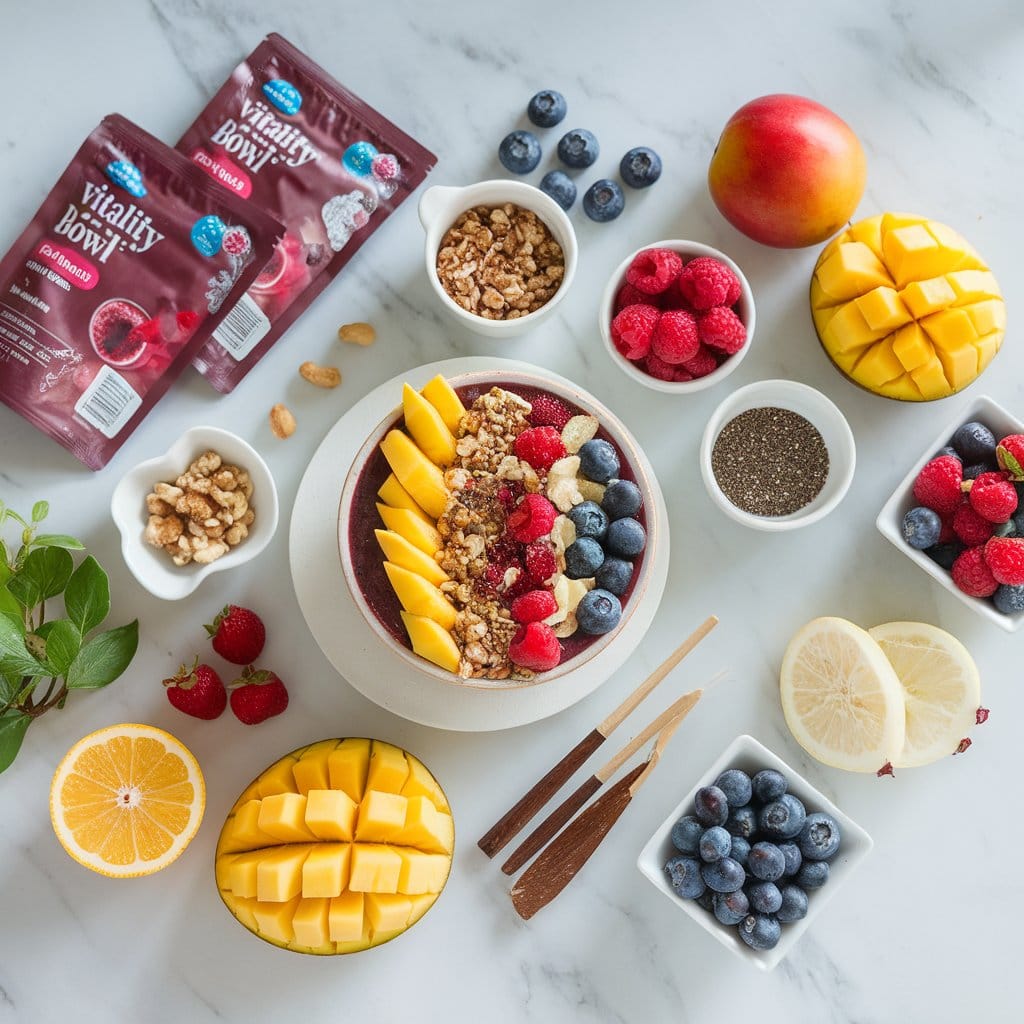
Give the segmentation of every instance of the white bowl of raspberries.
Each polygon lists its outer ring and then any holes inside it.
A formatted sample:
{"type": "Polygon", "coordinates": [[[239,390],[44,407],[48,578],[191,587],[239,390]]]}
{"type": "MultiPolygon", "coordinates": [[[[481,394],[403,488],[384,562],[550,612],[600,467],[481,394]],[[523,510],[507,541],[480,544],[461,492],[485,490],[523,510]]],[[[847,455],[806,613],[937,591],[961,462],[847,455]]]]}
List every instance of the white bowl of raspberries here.
{"type": "Polygon", "coordinates": [[[993,623],[1012,633],[1024,626],[1024,424],[987,396],[980,396],[957,416],[934,441],[892,494],[875,522],[881,533],[944,587],[993,623]]]}
{"type": "Polygon", "coordinates": [[[755,304],[748,282],[739,267],[726,254],[701,243],[685,240],[662,240],[636,251],[622,262],[608,281],[600,306],[600,330],[611,359],[630,377],[651,389],[669,393],[691,392],[714,386],[734,371],[748,352],[755,327],[755,304]]]}

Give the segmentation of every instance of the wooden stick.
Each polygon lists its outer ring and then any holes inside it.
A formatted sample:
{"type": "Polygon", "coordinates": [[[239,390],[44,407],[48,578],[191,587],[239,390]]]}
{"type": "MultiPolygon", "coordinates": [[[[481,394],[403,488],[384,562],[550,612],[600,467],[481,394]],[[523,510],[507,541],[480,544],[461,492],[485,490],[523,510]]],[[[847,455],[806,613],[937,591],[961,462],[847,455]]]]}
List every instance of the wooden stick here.
{"type": "Polygon", "coordinates": [[[717,617],[712,615],[693,632],[679,647],[605,719],[570,751],[508,810],[477,843],[480,848],[488,857],[493,857],[510,842],[601,745],[614,730],[718,623],[717,617]]]}

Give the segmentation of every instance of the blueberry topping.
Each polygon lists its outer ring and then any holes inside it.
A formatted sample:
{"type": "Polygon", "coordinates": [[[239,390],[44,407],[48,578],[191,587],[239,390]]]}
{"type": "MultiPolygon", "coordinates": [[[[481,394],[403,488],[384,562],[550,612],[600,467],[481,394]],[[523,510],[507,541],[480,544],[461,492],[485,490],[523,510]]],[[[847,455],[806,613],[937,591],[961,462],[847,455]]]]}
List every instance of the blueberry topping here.
{"type": "Polygon", "coordinates": [[[742,836],[734,835],[732,838],[731,850],[729,856],[742,866],[746,866],[751,846],[748,840],[742,836]]]}
{"type": "Polygon", "coordinates": [[[627,589],[632,578],[633,566],[631,562],[615,557],[607,557],[595,576],[596,586],[604,589],[620,597],[627,589]]]}
{"type": "Polygon", "coordinates": [[[602,589],[596,588],[586,593],[576,608],[576,618],[580,631],[589,635],[602,635],[614,629],[621,619],[621,603],[615,595],[602,589]]]}
{"type": "Polygon", "coordinates": [[[576,529],[576,538],[590,537],[599,541],[603,539],[607,531],[609,520],[605,511],[596,502],[588,500],[572,507],[566,515],[572,521],[576,529]]]}
{"type": "Polygon", "coordinates": [[[965,463],[985,462],[994,460],[996,455],[996,438],[990,429],[982,423],[975,421],[971,421],[958,428],[951,439],[950,444],[959,454],[965,463]]]}
{"type": "Polygon", "coordinates": [[[621,188],[617,183],[609,179],[599,179],[591,185],[585,193],[583,199],[583,208],[586,215],[595,222],[607,222],[615,219],[624,211],[625,198],[621,188]]]}
{"type": "Polygon", "coordinates": [[[790,923],[801,919],[806,916],[808,908],[808,897],[805,891],[795,884],[785,884],[781,889],[781,904],[776,914],[779,921],[785,923],[790,923]]]}
{"type": "Polygon", "coordinates": [[[964,467],[962,474],[963,479],[975,479],[982,474],[993,470],[993,466],[983,462],[973,463],[964,467]]]}
{"type": "Polygon", "coordinates": [[[964,545],[958,542],[949,542],[935,545],[924,552],[930,558],[944,569],[951,570],[953,564],[964,549],[964,545]]]}
{"type": "Polygon", "coordinates": [[[830,869],[827,861],[805,861],[796,875],[794,879],[795,884],[805,890],[820,888],[825,885],[829,877],[830,869]]]}
{"type": "Polygon", "coordinates": [[[540,162],[541,156],[541,148],[538,139],[529,131],[517,130],[508,134],[502,141],[499,147],[499,159],[503,166],[509,171],[516,174],[526,174],[534,170],[540,162]]]}
{"type": "Polygon", "coordinates": [[[597,139],[590,131],[583,129],[569,130],[560,140],[557,149],[559,158],[569,167],[579,169],[588,167],[595,162],[599,154],[600,149],[597,139]]]}
{"type": "Polygon", "coordinates": [[[771,836],[790,840],[801,833],[806,819],[806,812],[804,806],[796,797],[786,793],[777,800],[766,805],[760,810],[759,823],[761,830],[771,836]]]}
{"type": "Polygon", "coordinates": [[[937,544],[942,528],[942,523],[938,514],[931,509],[924,507],[916,507],[911,509],[905,514],[902,524],[902,532],[904,540],[912,547],[919,550],[924,550],[937,544]]]}
{"type": "Polygon", "coordinates": [[[540,189],[557,203],[564,210],[569,210],[573,205],[576,199],[577,193],[576,185],[565,172],[558,170],[552,170],[545,174],[538,185],[540,189]]]}
{"type": "Polygon", "coordinates": [[[630,518],[614,520],[609,526],[605,539],[605,547],[609,554],[629,559],[639,556],[643,551],[646,545],[646,532],[637,520],[630,518]]]}
{"type": "Polygon", "coordinates": [[[579,450],[578,454],[580,461],[580,471],[587,479],[600,483],[605,483],[617,477],[620,470],[620,461],[614,446],[608,441],[601,439],[593,439],[584,443],[579,450]]]}
{"type": "Polygon", "coordinates": [[[749,902],[744,890],[740,889],[729,893],[714,893],[712,901],[713,913],[720,923],[730,926],[739,924],[749,913],[749,902]]]}
{"type": "Polygon", "coordinates": [[[961,456],[950,444],[937,451],[933,457],[933,459],[945,456],[950,456],[962,462],[961,456]]]}
{"type": "Polygon", "coordinates": [[[747,869],[751,875],[760,880],[770,882],[775,882],[785,874],[786,861],[782,851],[774,844],[762,841],[753,845],[748,856],[747,869]]]}
{"type": "Polygon", "coordinates": [[[648,147],[635,147],[627,152],[621,159],[619,168],[621,176],[626,185],[638,189],[648,187],[656,182],[662,173],[662,162],[657,153],[648,147]]]}
{"type": "Polygon", "coordinates": [[[642,495],[637,485],[631,481],[627,480],[612,479],[607,486],[601,504],[609,519],[614,520],[634,516],[642,506],[642,495]]]}
{"type": "Polygon", "coordinates": [[[665,865],[665,871],[668,877],[670,884],[677,895],[685,899],[693,899],[699,896],[704,892],[705,886],[701,871],[701,862],[694,858],[686,856],[679,856],[670,859],[665,865]]]}
{"type": "Polygon", "coordinates": [[[1018,517],[1008,519],[1006,523],[994,524],[993,532],[993,536],[997,537],[1012,538],[1018,536],[1018,517]]]}
{"type": "Polygon", "coordinates": [[[696,898],[694,902],[705,910],[712,913],[714,909],[713,899],[716,894],[711,890],[705,887],[704,891],[696,898]]]}
{"type": "Polygon", "coordinates": [[[803,858],[798,845],[794,842],[785,842],[778,846],[783,855],[785,864],[784,876],[791,877],[797,874],[803,861],[803,858]]]}
{"type": "Polygon", "coordinates": [[[732,837],[722,826],[712,826],[704,832],[699,842],[699,853],[702,860],[709,863],[731,855],[732,837]]]}
{"type": "Polygon", "coordinates": [[[752,783],[750,777],[744,772],[738,769],[728,769],[721,773],[715,783],[725,794],[731,808],[739,809],[748,804],[752,797],[752,783]]]}
{"type": "Polygon", "coordinates": [[[738,925],[738,931],[741,938],[747,945],[756,950],[770,950],[776,946],[781,936],[781,927],[777,919],[771,916],[760,914],[750,914],[738,925]]]}
{"type": "Polygon", "coordinates": [[[671,836],[672,845],[681,853],[692,854],[697,854],[699,840],[705,829],[703,825],[692,815],[687,815],[678,820],[672,829],[671,836]]]}
{"type": "Polygon", "coordinates": [[[733,892],[743,887],[746,877],[743,867],[730,857],[724,857],[716,861],[702,866],[701,872],[703,880],[708,887],[719,893],[733,892]]]}
{"type": "Polygon", "coordinates": [[[772,769],[764,769],[755,774],[752,780],[752,785],[754,796],[763,803],[767,803],[776,800],[787,792],[788,784],[785,776],[779,772],[772,769]]]}
{"type": "Polygon", "coordinates": [[[724,825],[729,815],[729,809],[727,799],[723,791],[715,786],[707,786],[697,790],[694,800],[696,818],[706,826],[724,825]]]}
{"type": "Polygon", "coordinates": [[[555,90],[540,90],[530,100],[527,107],[527,115],[530,121],[539,127],[549,128],[555,126],[563,120],[567,112],[567,104],[563,95],[555,90]]]}
{"type": "Polygon", "coordinates": [[[993,596],[994,605],[999,612],[1005,615],[1014,615],[1024,612],[1024,585],[1011,586],[1007,585],[1001,585],[993,596]]]}
{"type": "Polygon", "coordinates": [[[782,901],[781,892],[774,882],[768,881],[761,881],[747,886],[745,890],[752,909],[762,914],[773,914],[781,907],[782,901]]]}
{"type": "Polygon", "coordinates": [[[589,537],[582,537],[573,542],[565,551],[565,558],[566,564],[565,575],[572,579],[586,579],[594,577],[604,560],[604,551],[601,545],[596,539],[589,537]]]}
{"type": "Polygon", "coordinates": [[[750,805],[731,809],[725,828],[734,836],[739,836],[748,840],[753,836],[757,829],[757,815],[754,809],[750,805]]]}
{"type": "Polygon", "coordinates": [[[800,834],[799,843],[802,856],[808,860],[826,860],[832,857],[839,848],[841,839],[839,826],[833,817],[822,812],[815,812],[806,816],[806,821],[800,834]]]}

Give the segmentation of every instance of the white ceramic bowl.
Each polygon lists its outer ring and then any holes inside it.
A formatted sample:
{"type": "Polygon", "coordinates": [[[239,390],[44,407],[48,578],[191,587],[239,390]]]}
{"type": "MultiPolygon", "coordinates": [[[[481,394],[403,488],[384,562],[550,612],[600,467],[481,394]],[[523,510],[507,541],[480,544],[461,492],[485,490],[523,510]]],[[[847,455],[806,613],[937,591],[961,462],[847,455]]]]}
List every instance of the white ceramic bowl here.
{"type": "Polygon", "coordinates": [[[494,179],[462,187],[434,186],[425,191],[419,202],[418,214],[425,231],[424,260],[428,280],[442,307],[454,320],[478,334],[497,341],[523,333],[549,317],[568,292],[575,274],[578,257],[578,246],[574,230],[568,217],[555,201],[535,187],[519,181],[494,179]],[[547,226],[563,251],[565,262],[563,280],[552,298],[535,312],[510,320],[489,320],[463,309],[444,290],[437,276],[436,259],[442,237],[463,212],[477,205],[496,206],[505,203],[512,203],[534,212],[547,226]]]}
{"type": "Polygon", "coordinates": [[[121,535],[123,557],[129,569],[141,585],[156,597],[166,600],[179,600],[191,594],[208,575],[227,570],[251,560],[264,550],[275,532],[279,516],[278,496],[273,478],[265,462],[251,445],[230,431],[208,426],[199,426],[190,429],[180,436],[163,455],[140,463],[126,473],[115,488],[111,501],[111,514],[121,535]],[[178,568],[163,550],[150,545],[143,539],[148,517],[145,499],[157,482],[174,480],[185,471],[191,462],[206,450],[215,450],[228,462],[248,471],[253,483],[252,505],[256,515],[247,538],[219,559],[206,565],[193,563],[178,568]]]}
{"type": "Polygon", "coordinates": [[[724,946],[748,962],[765,971],[773,969],[788,953],[871,850],[873,843],[868,834],[780,758],[749,735],[741,735],[735,739],[662,823],[640,853],[637,863],[639,870],[663,894],[724,946]],[[824,812],[830,814],[840,826],[841,848],[830,861],[829,880],[822,888],[809,892],[808,913],[802,920],[782,925],[780,942],[771,950],[757,951],[747,946],[739,936],[736,927],[725,926],[693,900],[683,900],[673,890],[664,871],[665,862],[678,854],[671,841],[672,827],[682,816],[692,813],[694,796],[699,788],[712,784],[722,771],[736,767],[752,775],[762,769],[774,769],[784,774],[789,782],[788,791],[802,801],[808,812],[824,812]]]}
{"type": "Polygon", "coordinates": [[[823,518],[839,504],[852,482],[856,461],[856,450],[852,431],[839,408],[820,392],[806,385],[788,380],[767,380],[753,383],[735,391],[719,404],[706,425],[700,447],[700,464],[703,481],[708,494],[723,513],[742,525],[767,532],[782,532],[811,524],[823,518]],[[816,498],[800,510],[785,516],[772,517],[747,513],[733,504],[719,486],[712,470],[712,451],[719,434],[725,425],[741,413],[760,407],[776,407],[793,411],[810,421],[819,431],[828,450],[830,463],[825,484],[816,498]]]}
{"type": "Polygon", "coordinates": [[[936,563],[922,551],[913,548],[903,540],[902,523],[905,513],[919,504],[913,497],[913,483],[923,466],[935,456],[939,449],[947,445],[956,429],[963,424],[975,420],[982,422],[994,432],[997,439],[1011,433],[1024,433],[1024,423],[987,396],[978,396],[951,421],[924,452],[899,485],[883,507],[876,520],[878,531],[948,591],[971,608],[1008,632],[1014,632],[1024,627],[1024,612],[1012,616],[1000,613],[989,598],[974,598],[960,591],[954,584],[950,573],[936,563]]]}
{"type": "Polygon", "coordinates": [[[612,360],[628,377],[654,390],[675,394],[696,392],[713,386],[723,380],[738,367],[750,349],[754,333],[756,319],[754,298],[748,282],[738,265],[721,251],[694,241],[671,239],[650,243],[630,254],[614,271],[605,288],[599,307],[599,326],[605,346],[612,360]],[[741,295],[736,307],[737,314],[747,328],[747,337],[744,346],[712,372],[704,377],[685,382],[664,381],[650,375],[619,352],[610,336],[615,297],[626,280],[626,272],[637,254],[650,248],[665,248],[679,253],[685,262],[701,256],[712,257],[729,267],[738,278],[741,288],[741,295]]]}

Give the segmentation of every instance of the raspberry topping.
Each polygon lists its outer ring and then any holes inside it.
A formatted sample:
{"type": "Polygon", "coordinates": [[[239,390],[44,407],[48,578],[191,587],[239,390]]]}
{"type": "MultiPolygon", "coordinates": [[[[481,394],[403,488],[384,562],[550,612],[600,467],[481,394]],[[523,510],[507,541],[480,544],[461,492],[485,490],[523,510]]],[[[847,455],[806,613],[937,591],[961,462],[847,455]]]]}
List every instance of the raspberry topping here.
{"type": "Polygon", "coordinates": [[[619,290],[615,298],[613,306],[613,315],[617,314],[627,307],[632,305],[650,303],[650,297],[631,284],[626,282],[619,290]]]}
{"type": "Polygon", "coordinates": [[[541,494],[531,493],[525,496],[522,501],[508,517],[506,522],[507,530],[516,541],[527,544],[549,534],[557,516],[557,511],[550,501],[541,494]]]}
{"type": "Polygon", "coordinates": [[[643,303],[628,306],[615,316],[611,325],[611,336],[616,347],[627,359],[636,360],[642,359],[650,351],[652,335],[660,317],[660,311],[653,305],[643,303]]]}
{"type": "Polygon", "coordinates": [[[549,543],[542,541],[538,541],[528,545],[525,550],[525,561],[526,573],[531,581],[538,584],[547,583],[555,574],[558,569],[554,552],[549,543]]]}
{"type": "Polygon", "coordinates": [[[955,457],[947,455],[933,459],[923,467],[913,485],[913,495],[918,502],[944,516],[954,513],[961,503],[962,463],[955,457]]]}
{"type": "Polygon", "coordinates": [[[540,426],[526,429],[517,436],[514,442],[514,451],[517,457],[525,461],[537,471],[547,471],[552,464],[566,455],[566,449],[558,430],[551,426],[540,426]]]}
{"type": "Polygon", "coordinates": [[[652,352],[646,358],[643,365],[646,372],[657,379],[673,382],[685,382],[693,379],[692,375],[687,372],[683,366],[670,364],[666,362],[652,352]]]}
{"type": "Polygon", "coordinates": [[[561,657],[561,646],[551,627],[541,622],[530,622],[520,627],[509,646],[509,656],[514,663],[524,668],[539,672],[548,670],[558,665],[561,657]]]}
{"type": "Polygon", "coordinates": [[[572,416],[572,412],[560,400],[553,396],[544,394],[537,397],[532,401],[532,409],[529,419],[534,426],[551,426],[561,431],[572,416]]]}
{"type": "Polygon", "coordinates": [[[971,484],[969,495],[971,505],[981,516],[993,523],[1005,523],[1016,510],[1018,503],[1017,493],[1005,472],[987,472],[979,475],[971,484]]]}
{"type": "Polygon", "coordinates": [[[626,273],[627,282],[647,295],[657,295],[665,292],[678,277],[683,268],[682,259],[678,254],[668,249],[654,248],[641,251],[636,255],[626,273]]]}
{"type": "Polygon", "coordinates": [[[984,548],[980,547],[967,548],[953,563],[951,571],[953,582],[963,593],[979,598],[991,596],[998,588],[999,584],[984,558],[984,548]]]}
{"type": "Polygon", "coordinates": [[[655,327],[651,340],[651,351],[659,358],[673,365],[682,364],[696,356],[700,346],[696,322],[691,314],[683,310],[669,310],[661,315],[655,327]]]}
{"type": "Polygon", "coordinates": [[[516,598],[511,604],[510,613],[514,621],[522,624],[541,621],[557,611],[557,602],[553,594],[546,590],[531,590],[516,598]]]}
{"type": "Polygon", "coordinates": [[[984,544],[993,534],[994,524],[982,517],[968,502],[961,505],[953,516],[952,526],[956,536],[968,547],[973,547],[984,544]]]}
{"type": "Polygon", "coordinates": [[[183,310],[176,313],[176,325],[179,331],[184,334],[190,334],[195,330],[199,323],[200,317],[196,312],[189,310],[183,310]]]}
{"type": "Polygon", "coordinates": [[[712,351],[702,345],[694,357],[682,364],[682,369],[695,379],[703,377],[717,369],[718,363],[712,351]]]}
{"type": "Polygon", "coordinates": [[[728,307],[718,306],[699,316],[697,323],[699,338],[704,344],[731,355],[742,349],[747,339],[746,327],[737,315],[728,307]]]}
{"type": "Polygon", "coordinates": [[[732,306],[740,299],[741,290],[738,278],[728,267],[712,257],[697,257],[686,265],[678,276],[678,289],[685,300],[696,310],[708,310],[716,306],[732,306]]]}
{"type": "Polygon", "coordinates": [[[993,576],[998,583],[1010,586],[1024,586],[1024,538],[1011,538],[993,537],[986,544],[984,550],[984,558],[993,576]]]}

